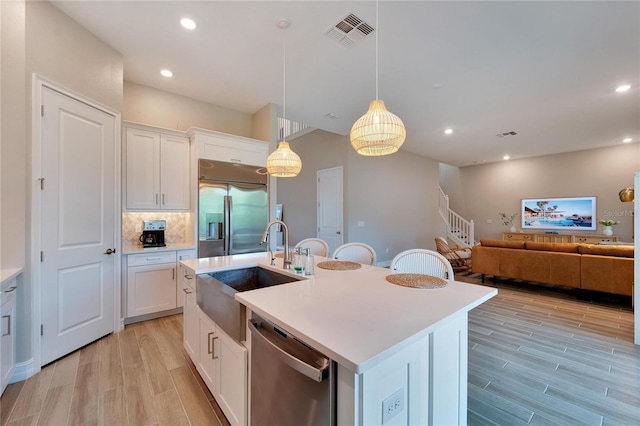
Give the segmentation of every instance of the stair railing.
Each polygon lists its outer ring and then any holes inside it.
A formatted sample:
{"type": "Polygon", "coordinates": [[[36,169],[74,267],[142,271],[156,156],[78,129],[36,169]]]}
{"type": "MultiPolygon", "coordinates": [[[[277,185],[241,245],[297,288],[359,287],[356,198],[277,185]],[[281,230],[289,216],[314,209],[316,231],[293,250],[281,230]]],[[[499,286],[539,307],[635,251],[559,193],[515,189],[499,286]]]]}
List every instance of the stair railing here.
{"type": "Polygon", "coordinates": [[[439,186],[439,214],[445,222],[447,226],[447,237],[460,247],[470,247],[475,245],[474,232],[474,224],[473,220],[467,220],[454,211],[449,206],[449,198],[439,186]]]}

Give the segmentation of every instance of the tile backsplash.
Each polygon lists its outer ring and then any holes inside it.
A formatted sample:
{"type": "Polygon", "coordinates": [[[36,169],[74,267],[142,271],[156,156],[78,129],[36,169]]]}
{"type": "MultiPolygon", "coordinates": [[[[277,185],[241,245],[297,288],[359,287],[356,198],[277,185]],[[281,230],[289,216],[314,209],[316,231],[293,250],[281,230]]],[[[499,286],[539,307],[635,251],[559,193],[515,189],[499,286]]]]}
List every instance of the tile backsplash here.
{"type": "Polygon", "coordinates": [[[166,220],[165,243],[183,243],[190,239],[187,236],[190,213],[181,213],[175,212],[171,213],[161,212],[125,212],[122,217],[122,245],[140,245],[139,238],[142,232],[135,229],[136,225],[142,225],[143,220],[166,220]]]}

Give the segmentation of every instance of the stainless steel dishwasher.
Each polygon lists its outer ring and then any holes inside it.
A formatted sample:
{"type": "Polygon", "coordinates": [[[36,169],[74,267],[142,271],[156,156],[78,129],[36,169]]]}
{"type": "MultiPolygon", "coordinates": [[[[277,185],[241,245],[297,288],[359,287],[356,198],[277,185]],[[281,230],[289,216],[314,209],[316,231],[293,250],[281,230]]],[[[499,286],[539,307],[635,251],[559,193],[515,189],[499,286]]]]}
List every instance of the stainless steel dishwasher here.
{"type": "Polygon", "coordinates": [[[337,371],[335,362],[269,322],[253,314],[254,318],[248,321],[251,335],[251,379],[250,388],[251,394],[250,413],[252,426],[271,426],[336,425],[336,377],[337,371]]]}

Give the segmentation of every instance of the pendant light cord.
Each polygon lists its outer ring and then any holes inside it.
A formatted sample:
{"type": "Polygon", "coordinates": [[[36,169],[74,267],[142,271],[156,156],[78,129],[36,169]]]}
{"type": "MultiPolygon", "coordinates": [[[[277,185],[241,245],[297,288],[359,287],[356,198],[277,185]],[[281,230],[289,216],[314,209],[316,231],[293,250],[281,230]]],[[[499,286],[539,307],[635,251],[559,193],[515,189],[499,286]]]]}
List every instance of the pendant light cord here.
{"type": "Polygon", "coordinates": [[[376,44],[375,51],[375,70],[376,92],[376,99],[377,101],[379,97],[378,94],[378,33],[379,29],[378,16],[378,0],[376,0],[376,18],[375,39],[375,46],[376,44]]]}
{"type": "MultiPolygon", "coordinates": [[[[283,41],[283,120],[286,124],[286,44],[284,40],[283,41]]],[[[285,130],[284,128],[283,131],[283,140],[286,140],[286,137],[284,136],[285,130]]],[[[287,125],[283,123],[283,125],[285,125],[286,126],[287,125]]]]}

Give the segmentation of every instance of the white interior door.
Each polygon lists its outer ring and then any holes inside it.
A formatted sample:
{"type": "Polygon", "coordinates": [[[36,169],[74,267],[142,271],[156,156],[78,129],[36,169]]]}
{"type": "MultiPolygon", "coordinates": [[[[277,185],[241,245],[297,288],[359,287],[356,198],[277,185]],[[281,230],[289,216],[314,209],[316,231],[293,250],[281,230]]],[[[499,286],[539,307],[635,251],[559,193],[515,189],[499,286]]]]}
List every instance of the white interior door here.
{"type": "Polygon", "coordinates": [[[329,256],[339,246],[343,244],[343,167],[336,167],[317,171],[317,190],[318,212],[317,216],[318,224],[318,237],[324,240],[329,245],[329,256]]]}
{"type": "Polygon", "coordinates": [[[41,243],[40,282],[40,308],[42,329],[41,350],[41,365],[46,364],[113,331],[115,312],[116,256],[110,251],[115,249],[115,199],[116,177],[115,168],[116,126],[115,117],[47,87],[42,87],[43,113],[41,117],[41,175],[43,179],[40,194],[33,195],[40,198],[41,243]]]}

